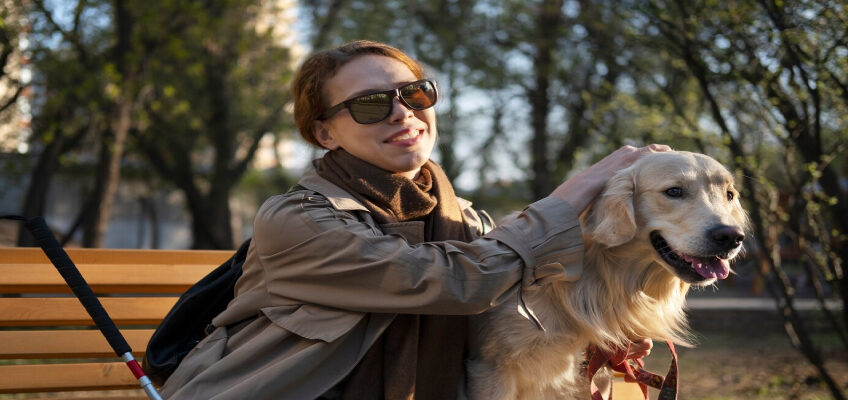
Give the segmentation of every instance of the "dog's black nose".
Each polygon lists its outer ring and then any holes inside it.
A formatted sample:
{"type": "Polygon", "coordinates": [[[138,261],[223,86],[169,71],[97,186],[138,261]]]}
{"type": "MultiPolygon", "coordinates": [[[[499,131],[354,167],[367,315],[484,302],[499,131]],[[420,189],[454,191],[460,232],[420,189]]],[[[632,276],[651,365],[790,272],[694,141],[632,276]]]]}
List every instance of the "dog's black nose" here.
{"type": "Polygon", "coordinates": [[[708,233],[709,237],[715,244],[724,249],[732,249],[741,245],[745,238],[745,234],[740,228],[726,225],[719,225],[710,229],[708,233]]]}

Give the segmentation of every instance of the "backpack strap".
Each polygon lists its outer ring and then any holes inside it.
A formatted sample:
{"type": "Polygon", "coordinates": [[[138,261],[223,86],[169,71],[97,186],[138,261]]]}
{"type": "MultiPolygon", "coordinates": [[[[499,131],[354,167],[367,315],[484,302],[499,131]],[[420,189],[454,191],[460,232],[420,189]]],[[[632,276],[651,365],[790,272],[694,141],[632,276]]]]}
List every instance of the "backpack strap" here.
{"type": "Polygon", "coordinates": [[[309,189],[303,186],[298,183],[293,186],[286,192],[287,194],[290,193],[298,191],[306,190],[310,190],[309,189]]]}

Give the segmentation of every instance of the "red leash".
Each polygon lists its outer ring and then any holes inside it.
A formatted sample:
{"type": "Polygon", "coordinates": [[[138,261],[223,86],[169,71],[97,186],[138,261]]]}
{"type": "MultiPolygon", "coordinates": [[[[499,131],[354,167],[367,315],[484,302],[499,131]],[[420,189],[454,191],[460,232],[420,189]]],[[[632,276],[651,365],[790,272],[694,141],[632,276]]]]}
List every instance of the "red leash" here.
{"type": "MultiPolygon", "coordinates": [[[[644,363],[642,359],[630,360],[626,359],[630,347],[620,348],[611,353],[600,351],[596,346],[590,345],[585,356],[588,362],[586,371],[590,384],[592,400],[604,400],[599,389],[594,383],[593,378],[597,371],[605,365],[614,370],[625,374],[625,381],[638,383],[646,399],[648,400],[648,386],[661,390],[656,400],[676,400],[678,389],[678,363],[676,351],[672,342],[667,341],[672,357],[668,373],[665,378],[644,369],[644,363]]],[[[611,391],[609,400],[614,397],[611,391]]]]}

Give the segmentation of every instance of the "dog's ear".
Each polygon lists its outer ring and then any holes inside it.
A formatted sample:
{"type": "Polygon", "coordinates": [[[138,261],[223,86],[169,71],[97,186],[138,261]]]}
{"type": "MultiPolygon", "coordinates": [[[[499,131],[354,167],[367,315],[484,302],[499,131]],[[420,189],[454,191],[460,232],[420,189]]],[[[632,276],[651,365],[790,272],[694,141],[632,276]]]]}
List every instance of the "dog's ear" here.
{"type": "Polygon", "coordinates": [[[595,241],[610,247],[621,245],[633,239],[636,233],[636,225],[633,200],[635,187],[634,180],[634,172],[632,168],[618,171],[608,182],[605,188],[593,205],[587,219],[587,234],[595,241]]]}

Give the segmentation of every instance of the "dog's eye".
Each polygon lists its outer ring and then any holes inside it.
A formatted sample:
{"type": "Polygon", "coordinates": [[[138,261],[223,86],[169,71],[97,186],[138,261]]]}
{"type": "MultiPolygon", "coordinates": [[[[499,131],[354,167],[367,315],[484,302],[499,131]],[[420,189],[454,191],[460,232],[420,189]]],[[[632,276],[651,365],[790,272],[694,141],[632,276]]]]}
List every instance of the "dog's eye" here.
{"type": "Polygon", "coordinates": [[[673,187],[668,189],[664,192],[668,197],[677,198],[682,197],[683,195],[683,189],[679,187],[673,187]]]}
{"type": "Polygon", "coordinates": [[[735,195],[733,191],[727,191],[727,197],[728,201],[732,201],[735,197],[735,195]]]}

